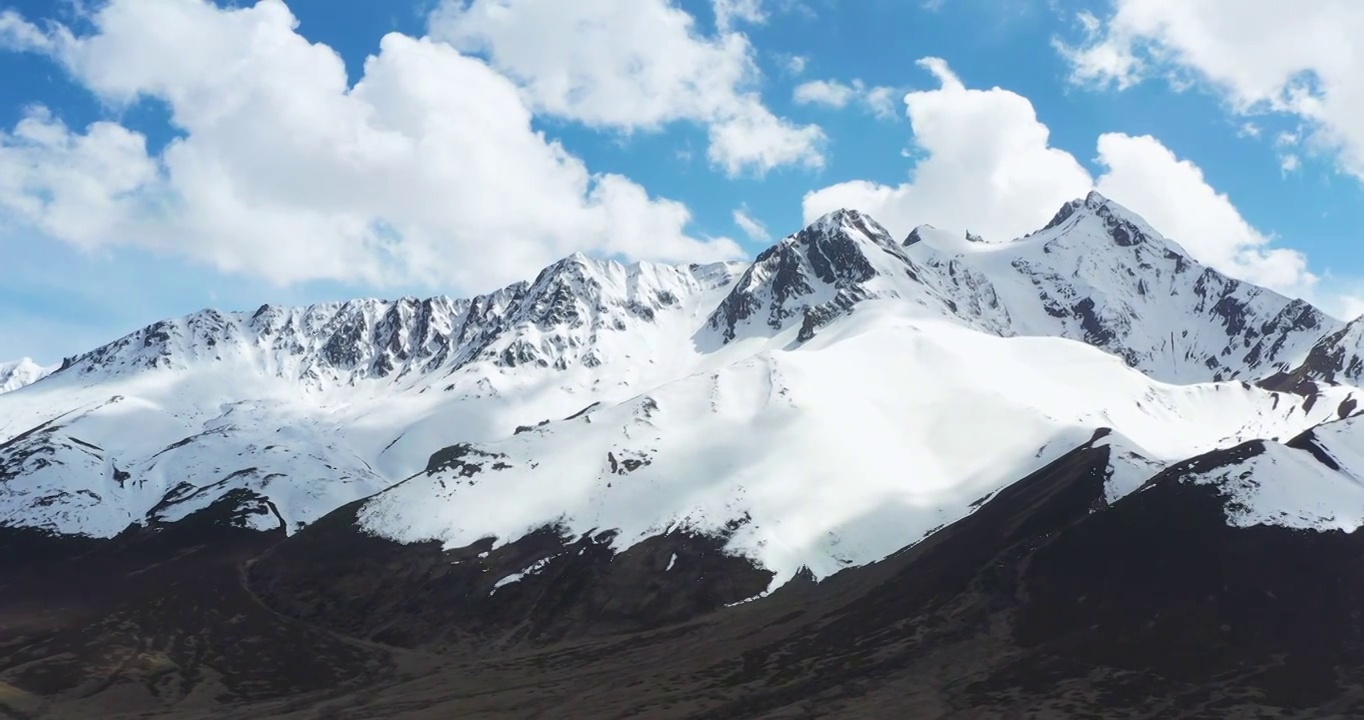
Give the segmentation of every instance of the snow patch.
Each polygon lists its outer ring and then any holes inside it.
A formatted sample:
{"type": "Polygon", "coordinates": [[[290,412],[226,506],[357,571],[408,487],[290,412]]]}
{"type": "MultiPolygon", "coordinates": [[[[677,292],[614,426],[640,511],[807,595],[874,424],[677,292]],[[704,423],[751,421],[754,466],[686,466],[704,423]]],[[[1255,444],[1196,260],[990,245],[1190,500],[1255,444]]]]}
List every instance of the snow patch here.
{"type": "Polygon", "coordinates": [[[1168,463],[1152,458],[1149,453],[1123,437],[1111,434],[1095,443],[1095,447],[1108,447],[1110,451],[1104,487],[1104,499],[1107,504],[1112,504],[1141,488],[1146,482],[1167,467],[1168,463]]]}
{"type": "Polygon", "coordinates": [[[490,595],[494,594],[498,589],[510,584],[518,582],[529,576],[536,574],[550,563],[557,555],[540,560],[528,567],[520,571],[513,573],[502,578],[497,581],[490,592],[490,595]]]}

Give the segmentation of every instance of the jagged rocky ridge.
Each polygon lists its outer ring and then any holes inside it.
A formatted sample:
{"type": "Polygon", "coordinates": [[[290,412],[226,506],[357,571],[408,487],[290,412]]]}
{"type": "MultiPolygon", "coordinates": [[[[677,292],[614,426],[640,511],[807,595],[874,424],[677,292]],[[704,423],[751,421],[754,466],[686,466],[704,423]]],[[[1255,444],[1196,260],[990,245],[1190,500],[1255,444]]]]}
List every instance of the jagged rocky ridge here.
{"type": "Polygon", "coordinates": [[[1003,334],[1054,335],[1078,339],[1112,353],[1151,376],[1173,382],[1258,378],[1300,363],[1311,343],[1342,325],[1309,304],[1224,275],[1192,259],[1178,244],[1163,237],[1138,217],[1095,192],[1062,208],[1043,230],[1015,242],[998,245],[959,242],[931,228],[921,229],[908,247],[921,262],[940,271],[925,276],[964,308],[964,315],[982,318],[983,327],[1003,334]]]}
{"type": "Polygon", "coordinates": [[[1127,210],[1095,193],[1065,205],[1043,230],[1010,243],[988,244],[923,226],[898,244],[873,220],[853,211],[836,211],[760,255],[710,319],[710,326],[731,341],[748,327],[770,333],[794,324],[802,328],[797,339],[808,340],[815,330],[866,299],[892,297],[920,307],[925,314],[950,317],[968,327],[1004,336],[1056,336],[1079,340],[1108,351],[1151,376],[1176,383],[1258,377],[1290,370],[1316,341],[1342,325],[1309,304],[1226,276],[1201,264],[1127,210]]]}
{"type": "Polygon", "coordinates": [[[202,312],[156,323],[98,349],[63,361],[61,372],[91,375],[249,358],[265,372],[314,383],[419,377],[485,362],[502,369],[530,365],[561,370],[572,364],[597,365],[602,332],[626,332],[719,287],[733,284],[729,293],[709,314],[707,325],[729,342],[743,331],[772,335],[794,324],[803,339],[865,299],[895,297],[996,335],[1066,336],[1107,350],[1154,377],[1183,382],[1265,376],[1302,363],[1310,346],[1345,327],[1310,305],[1225,276],[1201,264],[1116,203],[1093,193],[1064,206],[1043,230],[1006,244],[976,243],[924,226],[900,244],[872,219],[855,211],[835,211],[760,254],[753,264],[678,267],[644,264],[628,267],[575,255],[548,267],[535,279],[467,300],[442,297],[390,301],[360,300],[295,308],[264,306],[251,313],[202,312]],[[760,329],[744,331],[756,318],[760,329]]]}
{"type": "Polygon", "coordinates": [[[480,363],[507,370],[525,365],[563,370],[570,364],[597,366],[602,332],[627,332],[634,326],[649,323],[687,299],[728,283],[733,270],[727,265],[674,267],[652,264],[625,266],[576,254],[544,269],[533,281],[519,283],[470,299],[443,298],[351,301],[293,308],[265,305],[250,313],[226,313],[210,309],[181,318],[161,321],[86,354],[64,360],[62,373],[92,376],[152,369],[178,369],[198,363],[245,360],[261,371],[310,384],[349,384],[368,379],[425,378],[480,363]]]}

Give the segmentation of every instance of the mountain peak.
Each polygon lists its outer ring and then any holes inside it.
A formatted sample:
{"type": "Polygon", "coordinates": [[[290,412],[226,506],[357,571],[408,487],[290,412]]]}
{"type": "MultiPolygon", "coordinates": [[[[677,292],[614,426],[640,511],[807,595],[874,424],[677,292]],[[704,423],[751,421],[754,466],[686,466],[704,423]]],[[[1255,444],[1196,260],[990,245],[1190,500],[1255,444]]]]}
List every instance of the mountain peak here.
{"type": "Polygon", "coordinates": [[[1095,190],[1091,190],[1086,196],[1083,201],[1086,206],[1093,208],[1098,208],[1111,202],[1107,197],[1095,190]]]}
{"type": "Polygon", "coordinates": [[[1097,191],[1092,190],[1083,198],[1077,198],[1067,202],[1058,210],[1050,221],[1043,227],[1041,231],[1049,230],[1060,225],[1073,217],[1077,212],[1084,211],[1099,215],[1116,213],[1122,215],[1134,215],[1130,211],[1124,208],[1097,191]]]}
{"type": "Polygon", "coordinates": [[[856,231],[867,238],[882,245],[895,245],[889,232],[883,226],[870,216],[858,210],[847,208],[843,208],[825,214],[791,237],[797,242],[808,242],[819,237],[825,238],[852,231],[856,231]]]}
{"type": "Polygon", "coordinates": [[[29,358],[25,357],[18,360],[6,362],[0,362],[0,393],[14,391],[40,380],[53,372],[55,367],[42,366],[29,358]]]}
{"type": "Polygon", "coordinates": [[[859,218],[868,217],[860,211],[852,208],[843,207],[826,213],[810,223],[807,227],[816,226],[821,226],[851,221],[859,218]]]}
{"type": "Polygon", "coordinates": [[[1083,198],[1077,198],[1067,202],[1054,214],[1052,218],[1039,232],[1045,232],[1061,225],[1069,220],[1082,210],[1092,213],[1098,212],[1110,205],[1111,201],[1103,195],[1096,191],[1091,191],[1083,198]]]}
{"type": "Polygon", "coordinates": [[[1091,191],[1082,199],[1075,199],[1064,204],[1043,228],[1030,236],[1055,230],[1057,235],[1063,235],[1084,224],[1093,223],[1088,234],[1108,238],[1115,246],[1128,247],[1153,243],[1163,250],[1173,251],[1189,259],[1188,253],[1184,249],[1157,232],[1138,214],[1096,191],[1091,191]]]}
{"type": "Polygon", "coordinates": [[[922,224],[917,226],[913,229],[902,243],[902,246],[907,247],[923,241],[925,233],[935,230],[934,226],[927,224],[922,224]]]}
{"type": "Polygon", "coordinates": [[[300,382],[310,388],[335,387],[368,380],[419,382],[441,369],[448,375],[462,368],[485,362],[500,368],[563,370],[577,364],[594,367],[610,357],[600,342],[606,335],[652,323],[660,314],[686,311],[687,303],[731,282],[735,270],[726,264],[683,266],[621,262],[574,253],[544,268],[533,281],[519,281],[496,291],[467,299],[406,297],[395,300],[359,299],[294,308],[266,304],[248,312],[226,312],[210,309],[157,322],[87,353],[68,359],[64,366],[80,377],[170,369],[189,370],[209,363],[232,362],[271,377],[300,382]]]}
{"type": "Polygon", "coordinates": [[[758,315],[765,315],[765,326],[778,333],[799,319],[801,327],[797,340],[808,340],[816,328],[824,326],[862,300],[872,297],[898,294],[894,289],[897,277],[913,277],[912,263],[900,245],[883,226],[860,211],[845,208],[828,213],[761,253],[710,318],[709,326],[721,330],[725,343],[735,338],[740,326],[758,315]]]}

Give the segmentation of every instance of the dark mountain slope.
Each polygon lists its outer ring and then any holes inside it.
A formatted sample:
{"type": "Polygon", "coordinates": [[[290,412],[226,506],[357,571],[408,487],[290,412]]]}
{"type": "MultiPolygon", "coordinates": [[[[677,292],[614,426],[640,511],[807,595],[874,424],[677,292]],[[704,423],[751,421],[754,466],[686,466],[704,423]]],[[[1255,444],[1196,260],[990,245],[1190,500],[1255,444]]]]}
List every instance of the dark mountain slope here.
{"type": "Polygon", "coordinates": [[[264,555],[251,569],[252,588],[281,612],[346,633],[404,647],[441,647],[482,654],[485,642],[492,650],[541,645],[560,640],[647,630],[687,620],[759,594],[768,586],[773,574],[723,550],[724,538],[680,532],[661,534],[614,554],[609,530],[574,537],[550,526],[494,550],[492,537],[468,547],[445,551],[435,542],[405,545],[365,533],[356,523],[357,503],[335,512],[264,555]]]}
{"type": "Polygon", "coordinates": [[[107,717],[168,713],[176,716],[202,717],[238,702],[277,698],[293,698],[306,706],[319,696],[349,692],[390,673],[397,664],[389,650],[377,650],[282,617],[259,601],[241,582],[243,569],[260,552],[283,538],[283,531],[261,532],[231,526],[230,514],[237,509],[224,501],[163,529],[127,533],[110,540],[76,540],[24,530],[0,529],[0,547],[6,548],[0,567],[0,689],[0,717],[107,717]]]}
{"type": "MultiPolygon", "coordinates": [[[[77,552],[52,573],[9,566],[5,577],[24,577],[22,592],[3,595],[3,680],[21,702],[4,701],[14,717],[76,717],[100,707],[151,717],[436,718],[556,717],[763,718],[821,717],[1116,718],[1352,717],[1364,711],[1364,627],[1364,540],[1353,534],[1227,525],[1228,493],[1201,479],[1254,458],[1264,445],[1251,443],[1179,464],[1110,508],[1101,500],[1109,447],[1085,445],[1003,491],[972,515],[879,563],[845,571],[817,584],[802,577],[761,599],[709,612],[753,572],[720,559],[695,538],[655,538],[612,560],[586,561],[538,576],[499,607],[482,601],[494,572],[440,571],[453,554],[356,536],[339,546],[346,509],[265,551],[277,537],[201,523],[198,535],[125,537],[77,552]],[[676,552],[703,569],[689,576],[708,591],[648,587],[655,573],[630,570],[676,552]],[[337,635],[334,628],[427,649],[417,652],[337,635]],[[55,608],[40,623],[34,607],[55,608]]],[[[479,547],[461,551],[494,568],[506,557],[576,549],[593,555],[593,538],[561,538],[547,531],[478,559],[479,547]]]]}

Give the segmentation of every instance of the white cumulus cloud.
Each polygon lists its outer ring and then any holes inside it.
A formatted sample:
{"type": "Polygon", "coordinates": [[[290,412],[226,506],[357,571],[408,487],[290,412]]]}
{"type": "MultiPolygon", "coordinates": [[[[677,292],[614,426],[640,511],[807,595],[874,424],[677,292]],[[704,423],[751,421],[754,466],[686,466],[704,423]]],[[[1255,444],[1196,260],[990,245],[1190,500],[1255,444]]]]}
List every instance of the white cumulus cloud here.
{"type": "Polygon", "coordinates": [[[793,90],[793,100],[799,104],[815,104],[838,108],[843,108],[857,95],[857,91],[853,86],[835,81],[815,80],[800,84],[793,90]]]}
{"type": "Polygon", "coordinates": [[[1072,64],[1075,82],[1124,89],[1152,77],[1172,81],[1177,89],[1195,81],[1223,97],[1232,111],[1239,114],[1286,113],[1308,122],[1310,150],[1333,158],[1341,169],[1364,180],[1364,69],[1359,60],[1359,38],[1364,35],[1364,3],[1339,0],[1304,0],[1290,3],[1273,0],[1114,0],[1112,12],[1103,18],[1081,15],[1085,36],[1078,44],[1056,43],[1072,64]]]}
{"type": "Polygon", "coordinates": [[[1029,100],[1008,90],[968,90],[941,59],[927,58],[918,62],[938,78],[941,88],[907,93],[905,101],[916,147],[925,155],[913,168],[912,180],[893,187],[860,180],[838,184],[806,195],[804,206],[807,220],[839,207],[853,207],[866,211],[899,235],[926,221],[942,227],[966,229],[994,240],[1012,238],[1041,226],[1061,204],[1090,190],[1091,178],[1070,153],[1049,146],[1049,129],[1038,120],[1029,100]]]}
{"type": "Polygon", "coordinates": [[[752,217],[747,207],[741,207],[733,210],[733,221],[750,239],[756,242],[766,242],[771,240],[771,234],[763,223],[752,217]]]}
{"type": "Polygon", "coordinates": [[[890,87],[880,86],[868,87],[861,79],[855,79],[850,83],[845,83],[835,80],[815,80],[806,82],[796,86],[793,91],[793,99],[797,104],[808,105],[819,105],[832,108],[843,108],[853,103],[859,104],[869,112],[881,119],[891,119],[897,115],[895,95],[896,90],[890,87]]]}
{"type": "Polygon", "coordinates": [[[762,0],[713,0],[713,7],[717,29],[721,32],[730,32],[736,23],[743,22],[754,24],[761,24],[766,22],[768,16],[762,5],[762,0]]]}
{"type": "Polygon", "coordinates": [[[50,28],[35,40],[32,26],[11,17],[0,31],[24,39],[24,49],[49,52],[103,101],[114,105],[148,97],[165,102],[178,136],[159,152],[148,153],[145,137],[116,123],[100,122],[75,130],[40,108],[0,137],[0,210],[10,228],[30,226],[53,238],[89,247],[122,244],[151,248],[281,283],[325,279],[379,284],[415,282],[476,291],[518,278],[573,250],[613,253],[632,258],[691,261],[738,257],[740,248],[730,239],[697,240],[684,233],[690,214],[680,203],[654,197],[624,176],[592,174],[581,160],[533,128],[520,88],[483,62],[441,42],[389,33],[352,87],[340,57],[326,45],[311,43],[295,32],[296,20],[280,0],[264,0],[250,7],[221,8],[203,0],[112,0],[94,15],[88,36],[50,28]]]}
{"type": "Polygon", "coordinates": [[[17,12],[11,9],[0,10],[0,50],[17,51],[41,51],[50,49],[59,38],[53,38],[35,25],[29,22],[17,12]]]}
{"type": "Polygon", "coordinates": [[[1106,169],[1096,180],[1096,189],[1140,214],[1163,234],[1175,239],[1199,260],[1230,275],[1272,288],[1299,293],[1310,290],[1316,279],[1307,269],[1307,258],[1300,252],[1284,248],[1270,248],[1270,238],[1252,227],[1241,215],[1227,195],[1217,192],[1206,180],[1201,169],[1190,161],[1181,159],[1150,135],[1134,137],[1118,133],[1105,133],[1098,138],[1098,160],[1106,169]]]}
{"type": "MultiPolygon", "coordinates": [[[[598,127],[623,131],[652,130],[671,122],[686,121],[706,126],[710,137],[709,160],[732,176],[747,171],[761,173],[782,166],[822,167],[825,135],[817,125],[798,125],[775,115],[764,105],[756,88],[761,76],[754,59],[754,50],[745,36],[726,27],[711,37],[698,32],[694,18],[668,0],[445,0],[433,14],[430,25],[432,35],[464,51],[486,55],[494,66],[517,82],[534,111],[598,127]]],[[[718,4],[729,20],[756,17],[760,6],[732,0],[718,4]]]]}
{"type": "Polygon", "coordinates": [[[809,61],[806,56],[791,54],[777,53],[775,56],[783,72],[788,76],[795,77],[803,74],[809,61]]]}

